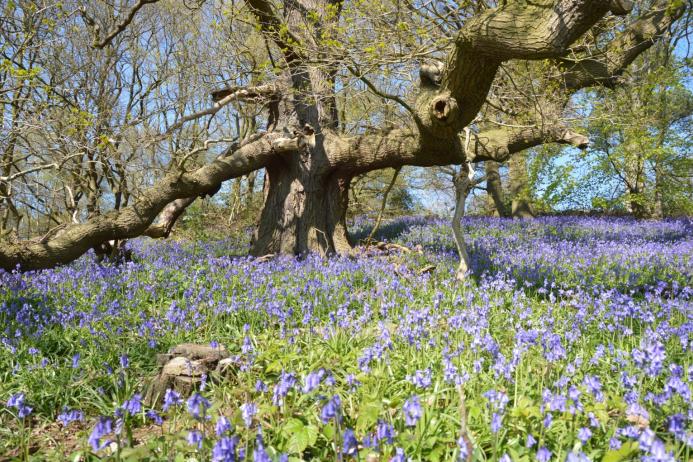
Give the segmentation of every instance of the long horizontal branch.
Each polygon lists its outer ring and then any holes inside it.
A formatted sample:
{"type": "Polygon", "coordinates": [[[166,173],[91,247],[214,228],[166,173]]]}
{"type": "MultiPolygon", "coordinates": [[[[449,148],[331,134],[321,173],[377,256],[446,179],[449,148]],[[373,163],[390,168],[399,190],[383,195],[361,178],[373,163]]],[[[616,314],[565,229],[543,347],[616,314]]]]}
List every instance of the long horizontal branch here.
{"type": "Polygon", "coordinates": [[[549,143],[554,143],[571,145],[580,149],[585,149],[589,143],[589,139],[585,136],[571,130],[560,124],[539,127],[517,128],[505,128],[488,129],[472,135],[472,139],[467,154],[469,161],[477,163],[490,160],[498,162],[504,162],[512,155],[530,148],[549,143]]]}
{"type": "Polygon", "coordinates": [[[131,206],[93,218],[84,223],[69,226],[53,237],[45,242],[22,241],[18,243],[0,244],[0,268],[11,271],[19,265],[22,270],[32,270],[52,267],[58,264],[70,262],[94,247],[106,241],[133,238],[143,234],[165,206],[175,200],[201,195],[217,187],[223,181],[244,175],[267,165],[278,154],[273,144],[280,136],[272,132],[244,145],[200,168],[188,173],[171,173],[143,192],[131,206]]]}

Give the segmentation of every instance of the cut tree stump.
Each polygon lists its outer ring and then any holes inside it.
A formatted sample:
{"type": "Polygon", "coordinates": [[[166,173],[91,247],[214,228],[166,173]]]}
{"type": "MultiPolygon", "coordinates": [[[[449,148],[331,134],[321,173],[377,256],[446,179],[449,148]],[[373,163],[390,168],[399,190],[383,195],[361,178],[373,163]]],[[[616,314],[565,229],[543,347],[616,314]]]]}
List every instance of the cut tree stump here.
{"type": "Polygon", "coordinates": [[[156,361],[161,371],[149,382],[145,395],[145,403],[152,407],[157,407],[162,403],[166,390],[170,388],[176,391],[182,396],[187,397],[200,388],[203,380],[210,377],[210,372],[217,371],[223,362],[224,366],[223,370],[227,375],[234,363],[228,356],[228,351],[223,347],[213,347],[209,345],[189,343],[184,343],[171,348],[167,353],[157,354],[156,361]]]}

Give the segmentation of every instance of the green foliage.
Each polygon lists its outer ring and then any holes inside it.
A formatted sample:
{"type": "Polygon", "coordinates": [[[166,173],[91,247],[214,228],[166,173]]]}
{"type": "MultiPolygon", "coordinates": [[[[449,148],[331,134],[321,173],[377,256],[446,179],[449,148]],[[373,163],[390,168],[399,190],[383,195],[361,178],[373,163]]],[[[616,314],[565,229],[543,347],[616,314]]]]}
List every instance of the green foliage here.
{"type": "Polygon", "coordinates": [[[611,211],[626,210],[640,217],[654,216],[662,214],[666,216],[689,215],[693,213],[693,168],[690,123],[693,110],[693,95],[687,83],[690,78],[690,68],[671,54],[663,45],[647,53],[638,61],[639,73],[636,79],[627,81],[614,90],[592,91],[590,100],[592,105],[588,126],[592,143],[589,152],[576,154],[576,160],[584,165],[581,184],[594,193],[596,205],[611,211]]]}

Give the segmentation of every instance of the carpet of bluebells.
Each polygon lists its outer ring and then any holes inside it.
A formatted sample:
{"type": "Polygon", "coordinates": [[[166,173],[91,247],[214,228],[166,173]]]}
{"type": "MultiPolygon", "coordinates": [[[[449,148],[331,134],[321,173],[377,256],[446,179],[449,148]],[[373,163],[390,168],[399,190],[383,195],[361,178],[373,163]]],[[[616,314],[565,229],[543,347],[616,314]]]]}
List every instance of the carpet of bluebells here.
{"type": "MultiPolygon", "coordinates": [[[[243,234],[216,242],[132,242],[133,261],[119,265],[99,265],[91,254],[70,265],[39,273],[0,273],[0,458],[42,460],[297,461],[301,460],[424,461],[690,461],[693,456],[693,287],[693,220],[641,222],[628,219],[565,217],[520,221],[484,218],[464,219],[475,274],[462,284],[455,280],[456,255],[448,223],[437,219],[407,218],[384,225],[380,237],[421,251],[385,254],[371,250],[353,258],[280,257],[261,263],[242,256],[249,243],[243,234]],[[162,407],[148,408],[143,400],[145,382],[157,373],[155,355],[185,341],[225,347],[234,358],[235,372],[221,382],[209,376],[191,397],[167,390],[162,407]]],[[[355,235],[366,236],[366,224],[355,223],[355,235]]]]}

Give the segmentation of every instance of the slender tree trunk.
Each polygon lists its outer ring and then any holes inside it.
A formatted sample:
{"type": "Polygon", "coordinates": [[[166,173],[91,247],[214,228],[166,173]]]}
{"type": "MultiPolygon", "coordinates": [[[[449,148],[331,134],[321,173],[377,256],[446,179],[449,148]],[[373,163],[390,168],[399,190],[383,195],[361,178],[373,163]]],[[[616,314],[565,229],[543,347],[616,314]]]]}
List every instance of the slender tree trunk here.
{"type": "Polygon", "coordinates": [[[452,228],[460,260],[456,275],[457,280],[464,280],[466,277],[471,267],[471,261],[467,251],[461,227],[461,220],[465,213],[466,203],[467,198],[470,191],[471,179],[473,172],[470,165],[466,163],[460,170],[453,179],[455,190],[456,205],[452,223],[452,228]]]}
{"type": "Polygon", "coordinates": [[[529,199],[529,190],[527,170],[527,161],[525,152],[521,152],[514,155],[510,158],[508,163],[510,182],[510,191],[512,199],[511,208],[511,215],[515,218],[533,218],[534,216],[529,199]]]}
{"type": "Polygon", "coordinates": [[[238,217],[240,213],[241,204],[241,186],[242,178],[237,178],[232,180],[231,193],[229,200],[229,204],[231,209],[229,216],[229,222],[235,221],[238,217]]]}
{"type": "Polygon", "coordinates": [[[252,210],[254,193],[255,186],[255,182],[257,177],[257,170],[249,174],[247,178],[247,187],[245,201],[245,207],[247,211],[252,210]]]}
{"type": "Polygon", "coordinates": [[[663,201],[663,185],[664,181],[662,172],[658,160],[655,166],[655,193],[653,213],[653,218],[660,219],[664,218],[663,201]]]}
{"type": "Polygon", "coordinates": [[[488,202],[490,207],[495,210],[495,216],[508,217],[509,215],[505,202],[502,182],[499,170],[500,166],[499,162],[489,160],[485,162],[485,166],[488,202]]]}

